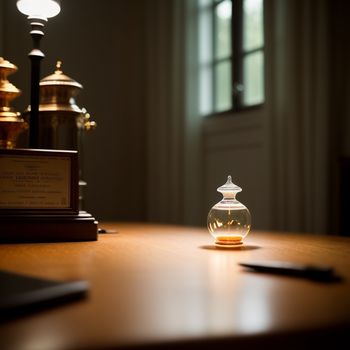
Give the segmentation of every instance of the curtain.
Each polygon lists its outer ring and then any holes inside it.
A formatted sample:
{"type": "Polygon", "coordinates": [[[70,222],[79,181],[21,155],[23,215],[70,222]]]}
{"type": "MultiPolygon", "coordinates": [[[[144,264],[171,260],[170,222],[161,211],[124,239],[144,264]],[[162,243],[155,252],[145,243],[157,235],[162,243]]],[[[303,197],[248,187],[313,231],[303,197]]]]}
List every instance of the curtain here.
{"type": "Polygon", "coordinates": [[[274,175],[272,180],[274,184],[274,211],[276,228],[285,230],[324,233],[329,231],[330,217],[330,136],[329,129],[330,120],[329,109],[329,33],[327,1],[321,0],[316,2],[311,0],[276,0],[275,5],[275,24],[274,29],[275,35],[274,100],[274,113],[272,126],[273,143],[274,175]]]}

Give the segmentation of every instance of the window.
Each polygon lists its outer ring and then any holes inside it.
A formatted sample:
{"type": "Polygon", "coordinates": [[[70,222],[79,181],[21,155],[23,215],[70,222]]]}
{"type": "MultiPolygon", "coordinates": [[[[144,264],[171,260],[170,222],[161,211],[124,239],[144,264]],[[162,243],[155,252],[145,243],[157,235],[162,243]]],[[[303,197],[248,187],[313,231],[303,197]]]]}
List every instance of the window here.
{"type": "Polygon", "coordinates": [[[262,104],[265,100],[264,85],[264,45],[263,10],[263,0],[198,0],[199,8],[199,92],[200,114],[205,115],[229,111],[237,111],[245,108],[262,104]]]}

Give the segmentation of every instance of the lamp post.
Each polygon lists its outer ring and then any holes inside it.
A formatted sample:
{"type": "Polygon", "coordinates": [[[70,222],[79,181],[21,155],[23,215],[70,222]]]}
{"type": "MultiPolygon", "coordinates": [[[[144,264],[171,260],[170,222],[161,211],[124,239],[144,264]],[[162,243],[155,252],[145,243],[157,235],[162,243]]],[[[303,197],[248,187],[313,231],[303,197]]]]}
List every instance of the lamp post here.
{"type": "Polygon", "coordinates": [[[33,48],[29,55],[31,62],[31,87],[29,133],[29,148],[39,148],[39,94],[40,72],[40,65],[41,61],[44,57],[43,53],[40,49],[40,41],[44,34],[43,30],[48,18],[54,17],[59,13],[61,8],[59,0],[17,0],[17,7],[20,12],[28,16],[28,21],[31,28],[30,34],[32,38],[33,48]]]}

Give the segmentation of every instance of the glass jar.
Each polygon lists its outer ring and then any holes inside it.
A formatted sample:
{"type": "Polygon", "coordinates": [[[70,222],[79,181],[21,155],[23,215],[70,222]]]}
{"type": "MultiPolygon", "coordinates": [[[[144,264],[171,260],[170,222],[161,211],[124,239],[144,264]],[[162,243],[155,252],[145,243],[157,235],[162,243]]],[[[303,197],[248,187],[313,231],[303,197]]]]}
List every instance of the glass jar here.
{"type": "Polygon", "coordinates": [[[232,183],[231,176],[228,176],[227,182],[216,190],[223,195],[223,199],[212,207],[208,214],[207,221],[208,230],[215,239],[215,245],[222,247],[231,247],[243,244],[243,240],[249,233],[251,226],[251,216],[248,208],[241,203],[236,198],[236,194],[242,190],[241,188],[232,183]]]}

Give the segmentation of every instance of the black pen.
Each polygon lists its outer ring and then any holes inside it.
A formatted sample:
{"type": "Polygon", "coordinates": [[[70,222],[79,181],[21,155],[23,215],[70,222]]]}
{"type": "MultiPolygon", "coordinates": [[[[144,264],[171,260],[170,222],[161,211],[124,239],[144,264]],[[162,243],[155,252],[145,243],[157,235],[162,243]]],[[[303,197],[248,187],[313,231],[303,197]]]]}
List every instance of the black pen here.
{"type": "Polygon", "coordinates": [[[286,275],[297,276],[312,279],[314,280],[327,281],[335,280],[336,278],[333,268],[329,266],[310,265],[306,264],[278,261],[263,261],[259,262],[242,262],[238,264],[242,266],[250,269],[254,271],[286,275]]]}

